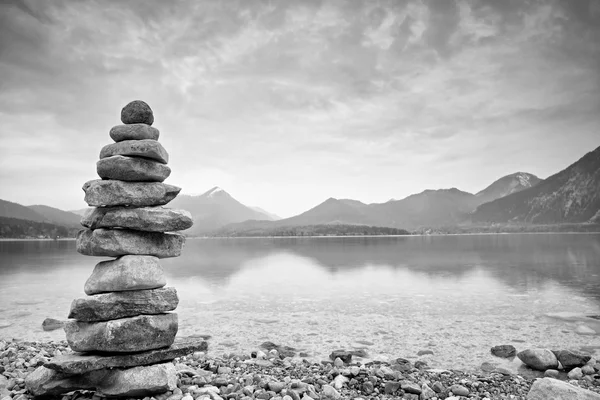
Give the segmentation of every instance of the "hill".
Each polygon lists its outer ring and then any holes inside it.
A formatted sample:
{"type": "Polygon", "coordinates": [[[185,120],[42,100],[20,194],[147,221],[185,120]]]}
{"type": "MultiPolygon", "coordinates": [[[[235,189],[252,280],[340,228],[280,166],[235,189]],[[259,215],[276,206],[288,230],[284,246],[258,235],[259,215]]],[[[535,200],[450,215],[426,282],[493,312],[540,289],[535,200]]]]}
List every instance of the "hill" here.
{"type": "Polygon", "coordinates": [[[80,227],[80,216],[74,213],[43,205],[33,205],[27,207],[33,210],[44,217],[46,221],[59,225],[70,227],[80,227]]]}
{"type": "Polygon", "coordinates": [[[598,222],[600,218],[600,146],[565,169],[530,188],[507,196],[479,206],[471,216],[472,223],[505,223],[542,224],[598,222]]]}
{"type": "Polygon", "coordinates": [[[483,204],[508,195],[533,187],[542,181],[542,180],[535,175],[523,172],[518,172],[503,177],[495,181],[491,185],[477,193],[476,194],[478,204],[483,204]]]}
{"type": "Polygon", "coordinates": [[[0,217],[14,218],[17,219],[35,221],[39,222],[43,222],[47,220],[44,216],[34,210],[30,208],[17,203],[9,202],[11,201],[0,200],[0,217]]]}

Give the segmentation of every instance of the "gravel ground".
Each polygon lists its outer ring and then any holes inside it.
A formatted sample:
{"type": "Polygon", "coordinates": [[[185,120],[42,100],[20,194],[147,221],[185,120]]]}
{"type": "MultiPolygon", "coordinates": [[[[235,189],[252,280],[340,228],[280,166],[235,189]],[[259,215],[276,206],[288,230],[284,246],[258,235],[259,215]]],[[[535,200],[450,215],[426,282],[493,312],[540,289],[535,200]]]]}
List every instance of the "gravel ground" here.
{"type": "MultiPolygon", "coordinates": [[[[391,363],[377,362],[362,363],[355,361],[348,362],[347,354],[340,353],[333,361],[313,362],[297,357],[285,357],[285,348],[275,349],[271,346],[263,344],[263,349],[242,355],[224,354],[220,357],[207,353],[198,352],[173,361],[178,372],[178,388],[171,392],[156,396],[154,400],[176,400],[231,399],[238,400],[261,399],[291,400],[354,399],[385,399],[398,398],[419,400],[424,399],[525,399],[534,380],[517,375],[509,375],[508,371],[471,373],[461,371],[436,369],[423,362],[412,363],[400,358],[391,363]]],[[[0,400],[25,400],[31,398],[24,386],[24,379],[27,374],[57,355],[70,351],[66,342],[33,342],[0,340],[0,400]]],[[[600,393],[600,378],[597,363],[595,373],[572,383],[600,393]]],[[[61,400],[90,399],[98,400],[99,396],[89,391],[76,391],[63,396],[61,400]]]]}

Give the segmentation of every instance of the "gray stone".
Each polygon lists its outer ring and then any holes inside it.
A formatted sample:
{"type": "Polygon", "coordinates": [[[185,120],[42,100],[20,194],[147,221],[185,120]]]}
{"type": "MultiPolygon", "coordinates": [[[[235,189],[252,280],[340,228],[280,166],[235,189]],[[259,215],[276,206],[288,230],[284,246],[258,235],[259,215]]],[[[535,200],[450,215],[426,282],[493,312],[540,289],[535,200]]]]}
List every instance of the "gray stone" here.
{"type": "Polygon", "coordinates": [[[539,379],[534,382],[527,396],[527,400],[596,400],[600,400],[600,394],[581,388],[553,378],[542,378],[544,379],[539,379]]]}
{"type": "Polygon", "coordinates": [[[559,371],[554,369],[549,369],[544,372],[544,377],[555,378],[555,379],[559,377],[559,371]]]}
{"type": "Polygon", "coordinates": [[[28,392],[34,396],[53,396],[76,390],[91,390],[95,389],[97,382],[105,378],[108,373],[108,370],[103,370],[95,371],[89,374],[75,376],[61,373],[42,366],[36,369],[25,377],[25,386],[28,392]]]}
{"type": "Polygon", "coordinates": [[[125,140],[120,142],[107,145],[101,149],[99,157],[101,159],[117,155],[143,157],[155,160],[166,165],[169,159],[168,153],[160,143],[154,140],[145,139],[143,140],[125,140]]]}
{"type": "Polygon", "coordinates": [[[515,347],[511,345],[499,345],[491,348],[491,352],[494,356],[502,358],[506,358],[515,357],[517,352],[515,347]]]}
{"type": "Polygon", "coordinates": [[[581,367],[585,365],[592,357],[588,354],[573,350],[562,350],[554,352],[554,353],[561,364],[563,368],[568,370],[577,367],[581,367]]]}
{"type": "Polygon", "coordinates": [[[407,393],[416,394],[416,395],[420,395],[422,391],[421,386],[416,383],[408,381],[402,381],[401,384],[401,389],[407,393]]]}
{"type": "Polygon", "coordinates": [[[94,256],[100,256],[147,255],[154,256],[159,258],[178,257],[185,242],[185,236],[174,233],[168,233],[146,232],[123,229],[117,229],[113,230],[105,229],[97,229],[95,230],[83,230],[78,233],[76,243],[77,251],[83,255],[94,256]]]}
{"type": "Polygon", "coordinates": [[[117,155],[98,160],[96,166],[98,175],[103,179],[107,179],[136,182],[162,182],[169,177],[171,170],[167,165],[151,160],[139,157],[133,157],[117,155]]]}
{"type": "Polygon", "coordinates": [[[77,390],[96,390],[98,395],[114,397],[140,397],[163,393],[176,388],[176,371],[172,362],[147,366],[141,366],[125,369],[104,369],[92,371],[84,374],[72,375],[62,373],[42,366],[30,373],[25,380],[25,384],[29,393],[35,396],[55,396],[77,390]]]}
{"type": "Polygon", "coordinates": [[[152,350],[144,352],[119,355],[104,355],[80,353],[61,355],[53,358],[43,366],[47,368],[66,374],[81,374],[96,370],[108,368],[121,368],[145,365],[149,365],[172,360],[176,358],[188,355],[198,351],[206,352],[208,348],[207,341],[202,341],[190,339],[176,339],[172,346],[167,348],[152,350]]]}
{"type": "Polygon", "coordinates": [[[91,229],[104,228],[127,228],[137,230],[153,232],[165,232],[185,230],[189,228],[194,224],[190,213],[184,210],[179,210],[160,207],[145,207],[139,208],[117,207],[90,208],[84,215],[81,220],[81,224],[86,227],[91,229]]]}
{"type": "Polygon", "coordinates": [[[467,397],[469,394],[469,389],[468,389],[464,386],[456,384],[451,386],[450,390],[454,395],[467,397]]]}
{"type": "Polygon", "coordinates": [[[179,300],[175,288],[170,287],[168,288],[118,292],[99,294],[95,295],[73,300],[68,318],[72,318],[81,321],[90,322],[111,320],[140,315],[148,315],[159,314],[175,310],[179,300]]]}
{"type": "Polygon", "coordinates": [[[100,262],[95,267],[91,275],[86,282],[84,288],[85,293],[89,295],[97,294],[107,292],[115,292],[135,290],[154,289],[163,287],[167,284],[164,272],[159,262],[158,258],[151,256],[141,256],[127,255],[113,260],[100,262]]]}
{"type": "Polygon", "coordinates": [[[175,198],[181,190],[179,187],[159,182],[126,182],[115,180],[93,180],[85,183],[83,187],[85,194],[84,202],[93,207],[103,207],[126,206],[136,207],[155,206],[165,205],[175,198]]]}
{"type": "Polygon", "coordinates": [[[154,119],[153,112],[149,105],[143,101],[139,100],[134,100],[126,105],[121,112],[121,121],[125,124],[136,124],[141,123],[149,125],[153,125],[154,119]]]}
{"type": "Polygon", "coordinates": [[[159,130],[146,124],[140,123],[134,123],[136,124],[119,125],[115,126],[110,130],[109,134],[112,139],[116,142],[120,142],[126,140],[143,140],[147,139],[152,140],[158,140],[160,134],[159,130]]]}
{"type": "Polygon", "coordinates": [[[577,367],[575,368],[573,368],[567,375],[568,378],[572,380],[577,380],[582,379],[584,374],[583,373],[581,369],[582,368],[577,367]]]}
{"type": "Polygon", "coordinates": [[[558,366],[558,362],[557,358],[551,350],[545,349],[528,349],[518,353],[517,356],[522,362],[531,368],[537,370],[544,371],[548,369],[556,369],[558,366]]]}
{"type": "Polygon", "coordinates": [[[140,366],[132,368],[112,370],[109,376],[98,384],[96,388],[99,395],[110,397],[142,397],[174,390],[177,386],[177,378],[175,366],[171,363],[164,363],[147,366],[140,366]]]}
{"type": "Polygon", "coordinates": [[[420,400],[426,400],[434,398],[438,397],[437,396],[436,392],[430,387],[425,383],[423,384],[422,385],[422,392],[420,395],[420,400]]]}
{"type": "Polygon", "coordinates": [[[51,331],[55,330],[60,329],[64,326],[65,322],[66,321],[63,321],[51,318],[46,318],[42,323],[42,327],[44,331],[51,331]]]}
{"type": "Polygon", "coordinates": [[[173,344],[178,328],[177,314],[173,313],[155,315],[146,315],[101,322],[89,322],[70,321],[65,325],[65,329],[67,341],[72,350],[79,352],[87,352],[91,351],[120,353],[127,352],[138,352],[167,347],[173,344]]]}

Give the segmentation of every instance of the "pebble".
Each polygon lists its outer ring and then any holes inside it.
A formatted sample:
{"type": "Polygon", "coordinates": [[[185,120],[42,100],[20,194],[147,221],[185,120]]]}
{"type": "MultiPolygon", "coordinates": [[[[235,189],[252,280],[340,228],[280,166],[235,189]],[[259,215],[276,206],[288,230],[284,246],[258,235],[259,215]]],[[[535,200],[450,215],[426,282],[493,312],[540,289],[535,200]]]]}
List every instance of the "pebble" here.
{"type": "Polygon", "coordinates": [[[577,367],[577,368],[572,369],[567,375],[568,378],[574,380],[578,380],[584,377],[582,376],[584,375],[581,368],[577,367]]]}

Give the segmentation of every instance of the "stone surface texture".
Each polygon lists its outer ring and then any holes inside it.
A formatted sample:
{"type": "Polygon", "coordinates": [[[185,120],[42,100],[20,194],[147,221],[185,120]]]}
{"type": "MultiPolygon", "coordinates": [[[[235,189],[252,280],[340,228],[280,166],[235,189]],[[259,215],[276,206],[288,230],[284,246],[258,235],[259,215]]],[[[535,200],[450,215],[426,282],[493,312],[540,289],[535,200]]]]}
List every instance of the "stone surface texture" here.
{"type": "Polygon", "coordinates": [[[177,314],[173,313],[155,315],[146,315],[101,322],[89,322],[70,321],[66,323],[65,328],[67,341],[72,350],[79,352],[93,352],[91,351],[121,353],[146,351],[170,346],[173,342],[178,329],[178,323],[177,314]]]}
{"type": "Polygon", "coordinates": [[[78,233],[76,243],[77,250],[80,254],[92,256],[100,256],[147,255],[161,258],[176,257],[180,255],[183,246],[185,242],[185,236],[179,234],[171,233],[146,232],[123,229],[97,229],[95,230],[83,230],[78,233]]]}
{"type": "Polygon", "coordinates": [[[542,371],[549,369],[556,369],[558,366],[558,361],[556,357],[552,351],[547,349],[528,349],[518,353],[517,356],[522,362],[531,368],[542,371]]]}
{"type": "Polygon", "coordinates": [[[146,140],[127,140],[107,145],[101,149],[99,158],[101,159],[117,155],[143,157],[155,160],[166,165],[168,163],[169,157],[167,152],[160,143],[154,140],[144,139],[146,140]]]}
{"type": "Polygon", "coordinates": [[[69,375],[41,366],[27,376],[25,380],[26,387],[30,394],[40,397],[46,397],[55,396],[77,390],[96,390],[98,395],[109,397],[140,397],[160,394],[176,388],[177,378],[175,367],[171,362],[146,366],[141,366],[125,369],[104,369],[76,375],[69,375]]]}
{"type": "Polygon", "coordinates": [[[178,210],[161,207],[143,207],[139,208],[117,207],[102,207],[88,210],[81,220],[81,224],[85,227],[92,229],[103,228],[126,228],[137,230],[152,232],[164,232],[184,230],[190,228],[193,224],[192,216],[189,212],[182,210],[178,210]]]}
{"type": "Polygon", "coordinates": [[[179,301],[176,290],[171,287],[166,288],[120,292],[100,294],[73,300],[68,318],[72,318],[81,321],[90,322],[111,320],[140,315],[146,315],[159,314],[175,310],[179,301]]]}
{"type": "Polygon", "coordinates": [[[134,100],[126,105],[121,111],[121,121],[125,124],[134,124],[141,123],[149,125],[153,125],[154,119],[153,112],[149,105],[143,101],[139,100],[134,100]]]}
{"type": "Polygon", "coordinates": [[[119,125],[115,126],[110,130],[109,134],[112,139],[116,142],[120,142],[126,140],[158,140],[160,134],[159,130],[146,124],[140,123],[134,123],[136,124],[119,125]]]}
{"type": "Polygon", "coordinates": [[[510,345],[499,345],[491,348],[491,352],[494,356],[498,357],[505,358],[515,357],[517,353],[516,349],[514,346],[510,345]]]}
{"type": "Polygon", "coordinates": [[[542,378],[544,379],[539,379],[534,382],[527,396],[527,400],[600,400],[600,394],[595,393],[590,391],[553,378],[542,378]]]}
{"type": "Polygon", "coordinates": [[[84,200],[89,206],[96,207],[130,206],[134,207],[155,206],[165,205],[175,198],[182,188],[167,184],[158,182],[126,182],[115,180],[93,180],[85,183],[83,187],[85,194],[84,200]]]}
{"type": "Polygon", "coordinates": [[[85,293],[90,295],[108,292],[115,292],[135,290],[154,289],[160,288],[166,286],[166,279],[163,269],[160,264],[158,258],[151,256],[144,256],[126,255],[113,260],[100,262],[95,267],[91,275],[86,282],[84,288],[85,293]]]}
{"type": "Polygon", "coordinates": [[[98,174],[101,178],[106,179],[118,180],[136,182],[162,182],[169,177],[171,170],[167,165],[151,160],[140,157],[135,157],[116,155],[98,160],[96,165],[98,174]]]}
{"type": "Polygon", "coordinates": [[[206,341],[190,339],[176,339],[174,343],[170,347],[143,352],[119,355],[104,355],[80,353],[62,355],[55,357],[45,364],[45,367],[67,374],[81,374],[96,370],[107,368],[121,368],[144,365],[149,365],[172,360],[176,358],[191,354],[197,351],[205,351],[209,348],[206,341]]]}

